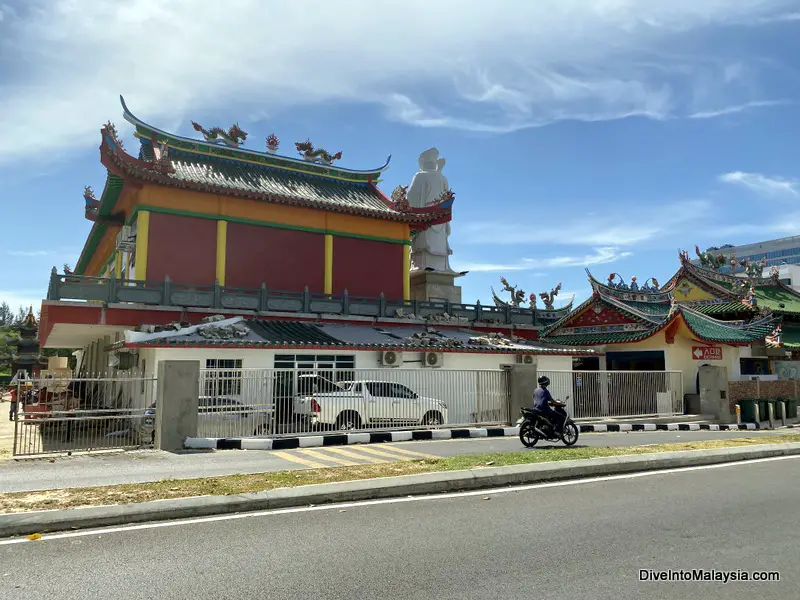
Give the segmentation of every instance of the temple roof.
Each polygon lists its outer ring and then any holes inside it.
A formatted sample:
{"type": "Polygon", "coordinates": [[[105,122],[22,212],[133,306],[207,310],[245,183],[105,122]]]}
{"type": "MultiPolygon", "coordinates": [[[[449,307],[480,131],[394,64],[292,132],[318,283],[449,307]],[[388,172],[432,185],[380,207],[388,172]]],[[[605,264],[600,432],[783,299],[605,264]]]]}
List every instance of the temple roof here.
{"type": "Polygon", "coordinates": [[[697,307],[690,303],[677,304],[670,292],[650,289],[646,293],[639,290],[621,289],[602,284],[588,273],[593,290],[593,295],[567,316],[547,328],[539,338],[545,342],[569,345],[598,345],[636,342],[653,336],[682,322],[700,341],[723,343],[734,345],[748,345],[754,341],[764,339],[780,326],[781,318],[769,314],[750,321],[724,321],[716,319],[704,313],[705,306],[697,307]]]}
{"type": "Polygon", "coordinates": [[[435,351],[583,356],[595,354],[592,350],[510,339],[500,334],[489,334],[468,329],[440,330],[418,325],[375,327],[366,325],[300,322],[251,319],[236,317],[179,329],[154,333],[126,332],[126,338],[118,347],[223,347],[299,349],[320,349],[435,351]]]}
{"type": "Polygon", "coordinates": [[[694,306],[707,314],[722,314],[726,312],[747,312],[756,310],[744,301],[748,294],[747,283],[753,286],[753,294],[758,308],[767,309],[779,314],[796,316],[800,314],[800,293],[780,281],[778,275],[774,273],[768,277],[756,277],[749,279],[723,273],[704,267],[693,264],[686,255],[681,254],[681,267],[661,289],[665,292],[673,293],[682,276],[695,283],[710,294],[715,296],[719,302],[712,309],[710,304],[705,308],[694,306]]]}

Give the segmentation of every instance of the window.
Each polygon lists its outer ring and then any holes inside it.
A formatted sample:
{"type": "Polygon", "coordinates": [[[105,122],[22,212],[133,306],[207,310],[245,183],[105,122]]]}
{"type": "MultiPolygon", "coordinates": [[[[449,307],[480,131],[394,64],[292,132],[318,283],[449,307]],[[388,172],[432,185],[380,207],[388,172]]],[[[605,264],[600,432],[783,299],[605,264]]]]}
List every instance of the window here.
{"type": "Polygon", "coordinates": [[[376,397],[390,397],[390,384],[381,382],[367,382],[365,385],[370,395],[376,397]]]}
{"type": "Polygon", "coordinates": [[[211,397],[217,397],[225,395],[240,395],[242,386],[242,359],[206,359],[205,383],[204,387],[205,395],[211,397]]]}
{"type": "Polygon", "coordinates": [[[392,396],[398,398],[413,399],[417,399],[417,394],[407,387],[401,384],[393,383],[395,384],[391,384],[391,388],[392,396]]]}

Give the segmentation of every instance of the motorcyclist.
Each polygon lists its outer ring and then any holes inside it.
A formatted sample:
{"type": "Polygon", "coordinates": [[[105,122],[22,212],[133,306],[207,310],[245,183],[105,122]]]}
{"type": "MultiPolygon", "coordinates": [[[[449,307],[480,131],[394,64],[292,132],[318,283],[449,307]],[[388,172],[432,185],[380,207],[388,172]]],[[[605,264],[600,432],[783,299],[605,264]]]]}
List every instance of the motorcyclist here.
{"type": "Polygon", "coordinates": [[[557,435],[561,435],[563,431],[563,426],[566,419],[566,413],[563,409],[565,404],[557,401],[553,398],[548,389],[550,381],[546,375],[538,378],[539,387],[536,388],[533,395],[534,403],[534,409],[550,422],[553,426],[557,435]],[[554,410],[552,406],[558,407],[562,410],[554,410]]]}

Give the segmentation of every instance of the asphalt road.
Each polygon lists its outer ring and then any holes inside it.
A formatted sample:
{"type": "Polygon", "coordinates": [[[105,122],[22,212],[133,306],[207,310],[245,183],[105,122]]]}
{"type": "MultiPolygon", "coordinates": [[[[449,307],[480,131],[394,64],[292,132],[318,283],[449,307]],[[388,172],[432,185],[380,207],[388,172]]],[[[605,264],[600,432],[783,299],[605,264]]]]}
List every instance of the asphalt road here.
{"type": "MultiPolygon", "coordinates": [[[[237,473],[253,473],[362,464],[430,457],[445,457],[476,453],[520,451],[525,450],[516,437],[358,445],[286,451],[227,451],[189,452],[177,454],[155,451],[138,451],[64,457],[0,461],[0,492],[29,491],[156,481],[168,478],[176,479],[219,476],[237,473]]],[[[655,444],[741,437],[768,436],[786,432],[774,431],[686,432],[664,432],[581,434],[578,446],[614,446],[655,444]]],[[[530,451],[539,451],[545,444],[530,451]]]]}
{"type": "Polygon", "coordinates": [[[796,599],[800,576],[797,566],[800,544],[795,521],[800,492],[796,480],[800,459],[790,458],[641,476],[474,493],[267,513],[90,532],[75,532],[35,542],[0,543],[0,596],[22,600],[73,599],[89,600],[282,598],[420,600],[542,598],[572,600],[579,598],[604,599],[796,599]],[[639,569],[778,570],[781,582],[659,583],[639,581],[639,569]]]}

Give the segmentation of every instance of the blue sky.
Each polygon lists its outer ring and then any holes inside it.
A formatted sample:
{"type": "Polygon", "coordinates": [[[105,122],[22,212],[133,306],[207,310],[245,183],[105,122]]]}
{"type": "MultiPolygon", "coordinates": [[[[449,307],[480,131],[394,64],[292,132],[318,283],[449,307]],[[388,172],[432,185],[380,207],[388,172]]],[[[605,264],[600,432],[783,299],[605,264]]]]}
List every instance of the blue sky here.
{"type": "Polygon", "coordinates": [[[5,227],[0,242],[0,298],[15,306],[43,298],[51,266],[75,263],[91,226],[83,217],[83,186],[102,189],[105,177],[98,153],[101,124],[114,120],[130,148],[136,147],[117,100],[121,93],[136,116],[164,129],[193,137],[190,120],[227,127],[236,120],[249,134],[247,146],[261,151],[265,135],[274,131],[283,141],[282,151],[307,138],[331,151],[343,151],[342,167],[371,168],[394,156],[382,186],[387,193],[412,179],[420,152],[434,145],[447,160],[445,172],[456,195],[451,241],[454,267],[471,271],[461,282],[465,301],[488,300],[501,275],[530,292],[542,292],[563,281],[562,299],[589,294],[584,267],[604,278],[611,272],[666,281],[678,266],[678,249],[750,242],[800,233],[800,0],[501,0],[371,1],[177,0],[0,0],[0,203],[5,227]]]}

